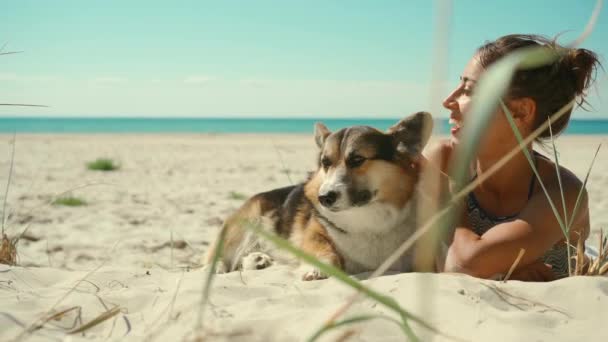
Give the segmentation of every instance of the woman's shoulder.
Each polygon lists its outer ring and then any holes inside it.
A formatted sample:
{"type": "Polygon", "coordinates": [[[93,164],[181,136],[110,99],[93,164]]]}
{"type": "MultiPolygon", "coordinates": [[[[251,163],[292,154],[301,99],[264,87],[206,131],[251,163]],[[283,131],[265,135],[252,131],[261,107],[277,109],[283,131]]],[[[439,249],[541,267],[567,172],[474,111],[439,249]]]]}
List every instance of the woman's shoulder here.
{"type": "Polygon", "coordinates": [[[563,165],[558,165],[551,159],[543,155],[537,154],[538,157],[537,160],[539,172],[544,182],[551,187],[560,187],[560,182],[565,192],[574,192],[578,193],[584,184],[573,172],[563,165]]]}
{"type": "Polygon", "coordinates": [[[544,209],[549,216],[555,216],[554,210],[548,202],[554,202],[552,203],[560,209],[562,205],[562,199],[565,200],[565,207],[568,214],[569,220],[572,225],[570,237],[573,241],[577,241],[579,237],[587,238],[590,228],[588,206],[588,195],[583,183],[574,173],[567,168],[561,165],[557,166],[550,158],[540,156],[537,160],[538,170],[544,185],[547,191],[546,195],[543,190],[538,190],[531,200],[528,208],[530,215],[538,215],[539,207],[544,209]],[[552,201],[547,201],[547,194],[548,194],[552,201]]]}

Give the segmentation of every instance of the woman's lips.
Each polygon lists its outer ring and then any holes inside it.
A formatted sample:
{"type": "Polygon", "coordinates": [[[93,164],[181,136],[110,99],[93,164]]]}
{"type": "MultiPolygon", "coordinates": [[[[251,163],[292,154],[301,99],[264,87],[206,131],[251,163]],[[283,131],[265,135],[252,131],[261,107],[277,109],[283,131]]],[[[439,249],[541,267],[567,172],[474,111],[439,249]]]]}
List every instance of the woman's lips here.
{"type": "Polygon", "coordinates": [[[449,122],[449,124],[453,125],[451,128],[451,134],[454,136],[456,136],[458,133],[462,128],[462,127],[456,120],[452,119],[450,119],[449,122]]]}

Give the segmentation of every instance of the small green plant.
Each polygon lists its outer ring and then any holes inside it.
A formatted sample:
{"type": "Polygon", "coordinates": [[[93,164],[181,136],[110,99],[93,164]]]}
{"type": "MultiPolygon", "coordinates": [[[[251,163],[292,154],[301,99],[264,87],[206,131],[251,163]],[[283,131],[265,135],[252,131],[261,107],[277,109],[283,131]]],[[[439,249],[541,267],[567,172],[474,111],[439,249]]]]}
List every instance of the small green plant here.
{"type": "Polygon", "coordinates": [[[58,205],[74,207],[87,205],[87,202],[83,199],[71,196],[64,196],[66,197],[61,197],[56,199],[51,203],[54,205],[58,205]]]}
{"type": "Polygon", "coordinates": [[[87,163],[87,169],[91,170],[102,171],[113,171],[119,169],[120,167],[117,163],[110,159],[104,158],[99,158],[95,160],[95,161],[87,163]]]}
{"type": "Polygon", "coordinates": [[[230,191],[228,195],[228,198],[234,200],[244,200],[248,197],[247,196],[241,193],[234,191],[230,191]]]}

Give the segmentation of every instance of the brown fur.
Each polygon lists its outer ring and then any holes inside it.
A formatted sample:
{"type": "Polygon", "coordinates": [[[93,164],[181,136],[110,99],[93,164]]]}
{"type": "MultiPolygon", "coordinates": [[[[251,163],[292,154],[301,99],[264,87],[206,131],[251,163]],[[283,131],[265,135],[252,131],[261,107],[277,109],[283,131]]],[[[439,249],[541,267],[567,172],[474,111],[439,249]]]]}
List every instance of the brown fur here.
{"type": "Polygon", "coordinates": [[[414,186],[418,183],[418,173],[414,168],[408,167],[404,168],[394,164],[383,161],[370,161],[366,170],[367,173],[374,173],[382,176],[383,181],[382,181],[379,193],[382,194],[379,199],[379,200],[393,204],[398,207],[402,207],[412,196],[414,190],[414,186]]]}
{"type": "Polygon", "coordinates": [[[311,218],[305,226],[302,226],[300,245],[301,249],[317,258],[338,268],[342,268],[343,262],[326,230],[315,218],[311,218]]]}

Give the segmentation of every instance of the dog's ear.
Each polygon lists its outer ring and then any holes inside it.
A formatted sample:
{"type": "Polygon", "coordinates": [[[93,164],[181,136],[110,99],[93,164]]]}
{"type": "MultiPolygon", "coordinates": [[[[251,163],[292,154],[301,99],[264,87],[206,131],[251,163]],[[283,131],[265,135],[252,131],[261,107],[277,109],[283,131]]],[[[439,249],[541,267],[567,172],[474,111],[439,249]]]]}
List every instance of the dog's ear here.
{"type": "Polygon", "coordinates": [[[315,124],[315,128],[314,132],[315,136],[315,140],[317,145],[320,149],[323,148],[326,139],[331,133],[327,127],[323,124],[319,122],[315,124]]]}
{"type": "Polygon", "coordinates": [[[387,133],[392,136],[397,153],[411,157],[419,156],[430,138],[433,127],[433,120],[431,114],[427,112],[418,112],[403,119],[388,129],[387,133]]]}

